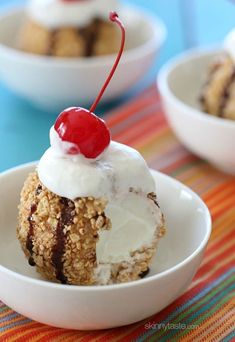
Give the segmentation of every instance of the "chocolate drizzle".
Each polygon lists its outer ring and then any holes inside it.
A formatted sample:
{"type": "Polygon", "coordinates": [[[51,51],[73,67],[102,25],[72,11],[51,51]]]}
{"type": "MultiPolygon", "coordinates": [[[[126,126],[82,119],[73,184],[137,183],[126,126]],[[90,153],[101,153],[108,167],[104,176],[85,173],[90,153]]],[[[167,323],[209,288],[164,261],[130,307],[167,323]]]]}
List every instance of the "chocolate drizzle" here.
{"type": "Polygon", "coordinates": [[[221,99],[220,105],[219,108],[219,115],[220,117],[224,117],[224,112],[226,108],[226,106],[229,100],[230,96],[230,92],[231,86],[233,83],[235,79],[235,68],[233,68],[233,71],[226,85],[225,86],[221,99]]]}
{"type": "Polygon", "coordinates": [[[56,230],[56,242],[52,250],[52,262],[55,269],[56,275],[57,280],[61,282],[63,284],[67,284],[67,278],[64,274],[63,269],[63,257],[65,250],[66,237],[66,233],[64,231],[65,226],[67,226],[73,224],[73,218],[75,213],[74,211],[75,207],[73,202],[65,198],[61,198],[60,202],[62,207],[61,210],[61,216],[58,222],[56,230]]]}
{"type": "Polygon", "coordinates": [[[160,207],[157,201],[157,197],[155,193],[151,192],[153,193],[149,193],[147,196],[148,199],[152,200],[159,209],[160,209],[160,207]]]}
{"type": "Polygon", "coordinates": [[[35,193],[37,197],[42,191],[42,185],[38,185],[38,186],[35,193]]]}
{"type": "Polygon", "coordinates": [[[94,55],[94,50],[95,42],[97,41],[99,34],[101,22],[97,17],[91,24],[88,28],[79,29],[78,31],[81,35],[83,38],[85,45],[85,51],[84,56],[86,57],[90,57],[94,55]]]}
{"type": "Polygon", "coordinates": [[[219,68],[221,67],[222,63],[219,61],[213,65],[210,70],[208,79],[203,88],[203,90],[199,98],[199,100],[201,104],[202,105],[205,112],[208,112],[206,97],[206,91],[207,87],[209,87],[213,79],[214,75],[219,68]]]}
{"type": "Polygon", "coordinates": [[[51,32],[50,42],[49,43],[47,54],[48,56],[52,56],[53,55],[53,51],[55,46],[56,38],[56,34],[57,36],[58,31],[59,30],[55,29],[51,32]]]}
{"type": "Polygon", "coordinates": [[[139,277],[142,279],[149,274],[150,270],[149,267],[147,270],[139,274],[139,277]]]}
{"type": "MultiPolygon", "coordinates": [[[[90,57],[94,55],[94,51],[95,43],[98,39],[102,22],[99,18],[95,18],[91,24],[87,27],[77,29],[77,34],[82,36],[82,37],[84,44],[84,57],[90,57]]],[[[51,31],[51,34],[50,39],[47,50],[47,55],[49,56],[53,56],[54,54],[54,50],[56,42],[57,36],[57,35],[60,31],[59,29],[55,29],[51,31]]]]}
{"type": "Polygon", "coordinates": [[[33,256],[33,245],[34,229],[34,225],[35,223],[33,219],[33,215],[36,211],[37,209],[37,205],[33,203],[30,209],[30,214],[27,220],[28,220],[29,224],[29,229],[26,242],[26,247],[30,254],[29,260],[28,261],[31,266],[35,266],[35,264],[33,256]]]}

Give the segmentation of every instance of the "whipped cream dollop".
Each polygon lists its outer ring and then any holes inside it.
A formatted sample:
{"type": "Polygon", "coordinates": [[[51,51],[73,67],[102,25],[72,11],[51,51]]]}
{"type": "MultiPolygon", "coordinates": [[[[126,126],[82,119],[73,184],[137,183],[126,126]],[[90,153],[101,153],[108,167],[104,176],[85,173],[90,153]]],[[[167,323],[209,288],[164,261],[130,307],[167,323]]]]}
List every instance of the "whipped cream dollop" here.
{"type": "Polygon", "coordinates": [[[235,63],[235,29],[233,29],[233,30],[229,32],[225,39],[224,44],[224,48],[225,50],[230,56],[233,60],[235,63]]]}
{"type": "Polygon", "coordinates": [[[107,149],[96,159],[88,159],[81,155],[70,155],[65,152],[72,146],[67,142],[63,142],[53,126],[50,131],[50,138],[51,146],[42,157],[38,166],[38,174],[41,181],[49,190],[58,195],[73,200],[79,197],[87,197],[92,196],[98,198],[104,197],[109,200],[114,198],[117,195],[128,193],[131,188],[139,192],[146,194],[151,192],[155,192],[155,183],[146,163],[142,156],[134,149],[125,145],[112,141],[107,149]]]}
{"type": "Polygon", "coordinates": [[[74,1],[52,0],[32,0],[28,2],[27,11],[28,16],[32,18],[33,20],[50,29],[68,26],[83,27],[87,25],[95,18],[100,18],[108,20],[108,16],[110,11],[117,11],[119,7],[119,0],[86,0],[74,1]]]}
{"type": "Polygon", "coordinates": [[[96,245],[97,268],[95,271],[98,282],[106,285],[111,277],[111,268],[113,263],[119,263],[124,261],[133,262],[132,252],[146,246],[151,246],[156,236],[156,231],[162,221],[162,213],[158,206],[147,195],[155,191],[155,183],[150,171],[143,157],[134,149],[125,145],[112,141],[106,150],[96,159],[88,159],[81,155],[70,155],[65,152],[70,149],[71,144],[67,142],[63,142],[52,126],[50,133],[51,146],[42,157],[38,166],[38,174],[41,181],[49,190],[58,195],[73,200],[79,197],[85,197],[106,198],[108,201],[105,211],[105,215],[111,220],[112,228],[109,230],[99,232],[99,239],[96,245]]]}

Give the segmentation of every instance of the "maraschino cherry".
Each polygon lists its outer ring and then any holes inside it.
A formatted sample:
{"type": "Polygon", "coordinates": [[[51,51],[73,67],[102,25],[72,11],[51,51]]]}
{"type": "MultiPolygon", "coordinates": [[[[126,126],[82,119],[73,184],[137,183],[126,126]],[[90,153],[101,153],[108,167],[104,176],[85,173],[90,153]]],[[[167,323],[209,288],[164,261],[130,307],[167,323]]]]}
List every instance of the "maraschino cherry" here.
{"type": "Polygon", "coordinates": [[[118,25],[122,32],[122,40],[119,53],[112,69],[106,81],[97,98],[89,110],[78,107],[69,108],[62,112],[57,119],[54,127],[60,138],[64,141],[72,143],[73,147],[67,153],[72,155],[81,154],[87,158],[94,159],[98,157],[109,145],[111,139],[109,130],[104,121],[95,115],[94,112],[107,87],[111,80],[115,72],[121,58],[124,49],[125,41],[125,29],[123,24],[119,18],[117,12],[110,12],[110,20],[118,25]]]}

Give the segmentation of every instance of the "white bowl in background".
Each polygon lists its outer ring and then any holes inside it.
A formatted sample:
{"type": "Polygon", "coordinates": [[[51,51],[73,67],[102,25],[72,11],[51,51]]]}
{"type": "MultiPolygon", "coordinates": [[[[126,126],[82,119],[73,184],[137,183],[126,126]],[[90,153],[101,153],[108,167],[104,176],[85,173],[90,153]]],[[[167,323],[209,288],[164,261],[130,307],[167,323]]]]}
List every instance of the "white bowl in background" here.
{"type": "MultiPolygon", "coordinates": [[[[61,110],[69,106],[87,104],[93,102],[113,65],[116,55],[85,58],[57,58],[49,56],[40,56],[23,52],[16,49],[16,38],[20,28],[25,18],[25,14],[23,9],[14,9],[0,15],[0,77],[14,92],[46,110],[61,110]]],[[[159,18],[154,17],[135,7],[123,7],[120,12],[120,16],[123,20],[126,26],[127,32],[126,51],[123,56],[117,71],[109,87],[105,93],[103,99],[108,100],[114,99],[124,93],[134,85],[143,77],[154,61],[162,45],[166,35],[166,30],[164,25],[159,18]]]]}
{"type": "Polygon", "coordinates": [[[171,60],[163,66],[159,73],[157,83],[160,92],[166,115],[173,130],[178,138],[187,148],[200,157],[205,159],[223,171],[228,173],[235,174],[235,121],[216,117],[205,113],[200,110],[199,97],[200,93],[209,65],[215,56],[222,52],[217,49],[193,49],[171,60]]]}
{"type": "Polygon", "coordinates": [[[208,209],[201,199],[192,191],[182,184],[163,174],[153,171],[153,175],[157,185],[158,199],[166,218],[167,234],[160,242],[156,257],[152,265],[150,274],[144,279],[123,284],[102,286],[71,286],[52,283],[44,280],[36,273],[35,269],[29,266],[24,256],[16,237],[17,215],[17,207],[19,200],[19,195],[24,181],[29,173],[35,168],[35,164],[27,164],[0,174],[0,197],[4,199],[0,205],[0,299],[9,306],[25,316],[46,324],[63,328],[86,330],[111,328],[130,324],[146,318],[160,311],[172,302],[186,290],[199,266],[211,232],[211,219],[208,209]]]}

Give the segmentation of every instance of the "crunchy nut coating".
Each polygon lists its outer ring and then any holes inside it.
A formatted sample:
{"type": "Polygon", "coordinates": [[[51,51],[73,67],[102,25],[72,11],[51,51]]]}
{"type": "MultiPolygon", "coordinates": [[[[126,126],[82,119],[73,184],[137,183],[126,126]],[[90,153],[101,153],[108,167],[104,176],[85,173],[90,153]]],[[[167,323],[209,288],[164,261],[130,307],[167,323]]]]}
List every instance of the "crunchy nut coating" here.
{"type": "MultiPolygon", "coordinates": [[[[105,210],[107,202],[104,198],[96,199],[92,197],[79,198],[74,201],[69,200],[56,195],[49,191],[40,181],[36,172],[28,176],[21,193],[21,199],[19,207],[19,222],[17,234],[23,250],[31,265],[35,265],[39,273],[49,280],[57,282],[75,285],[81,285],[104,284],[97,271],[96,246],[101,231],[111,229],[111,221],[105,214],[105,210]]],[[[110,275],[107,284],[125,282],[140,279],[142,275],[146,273],[155,254],[158,240],[165,234],[164,220],[162,215],[162,221],[159,227],[156,227],[155,235],[153,240],[151,246],[141,248],[131,254],[131,260],[124,262],[105,265],[109,267],[110,275]]],[[[157,205],[155,193],[150,193],[147,197],[157,205]]]]}

